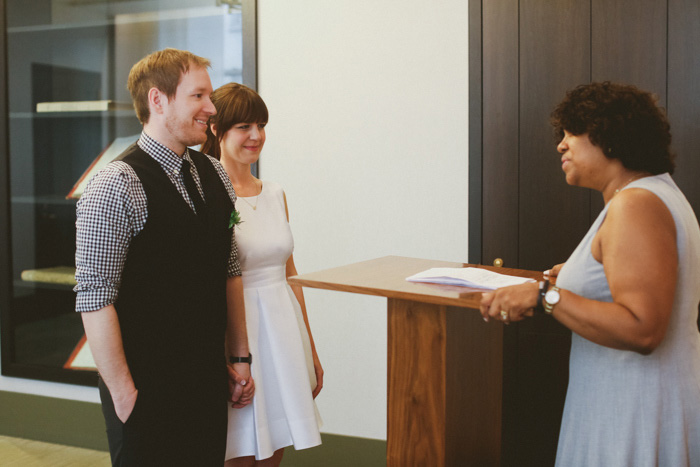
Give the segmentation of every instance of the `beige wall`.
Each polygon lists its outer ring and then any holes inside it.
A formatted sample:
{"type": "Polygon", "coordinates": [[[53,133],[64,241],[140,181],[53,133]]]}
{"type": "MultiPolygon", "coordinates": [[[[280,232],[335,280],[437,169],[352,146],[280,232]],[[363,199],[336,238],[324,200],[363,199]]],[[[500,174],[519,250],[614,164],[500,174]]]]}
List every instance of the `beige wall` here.
{"type": "MultiPolygon", "coordinates": [[[[416,0],[259,0],[258,5],[258,87],[270,110],[267,141],[260,163],[261,177],[280,182],[287,193],[292,228],[295,236],[295,260],[300,274],[386,255],[400,255],[467,262],[468,88],[467,1],[459,0],[420,1],[416,0]]],[[[312,328],[326,374],[325,387],[318,400],[327,433],[386,439],[386,304],[384,299],[307,289],[306,294],[312,328]]]]}

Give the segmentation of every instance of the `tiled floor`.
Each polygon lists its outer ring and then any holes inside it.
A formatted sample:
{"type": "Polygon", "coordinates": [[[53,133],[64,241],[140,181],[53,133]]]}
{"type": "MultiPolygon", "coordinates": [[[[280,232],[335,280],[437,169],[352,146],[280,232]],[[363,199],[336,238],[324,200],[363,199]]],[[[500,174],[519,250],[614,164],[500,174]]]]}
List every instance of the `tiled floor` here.
{"type": "Polygon", "coordinates": [[[0,466],[5,467],[90,467],[110,466],[109,452],[104,452],[67,446],[9,437],[0,436],[0,466]]]}

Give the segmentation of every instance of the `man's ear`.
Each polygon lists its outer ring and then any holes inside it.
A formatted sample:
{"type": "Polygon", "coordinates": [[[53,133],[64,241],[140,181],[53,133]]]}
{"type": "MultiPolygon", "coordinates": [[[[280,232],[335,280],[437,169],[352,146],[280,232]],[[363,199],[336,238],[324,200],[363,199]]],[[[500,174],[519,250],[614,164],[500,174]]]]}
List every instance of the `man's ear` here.
{"type": "Polygon", "coordinates": [[[163,105],[167,100],[167,96],[158,89],[152,86],[148,93],[148,102],[152,113],[163,114],[163,105]]]}

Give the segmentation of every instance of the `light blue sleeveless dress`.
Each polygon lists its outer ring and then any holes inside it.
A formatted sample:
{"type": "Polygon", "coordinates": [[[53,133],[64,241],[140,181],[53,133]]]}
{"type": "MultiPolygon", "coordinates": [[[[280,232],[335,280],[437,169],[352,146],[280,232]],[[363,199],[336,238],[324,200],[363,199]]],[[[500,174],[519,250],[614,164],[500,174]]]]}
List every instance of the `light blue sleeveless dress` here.
{"type": "MultiPolygon", "coordinates": [[[[697,324],[700,295],[700,230],[692,208],[668,173],[641,179],[629,184],[626,188],[643,188],[653,192],[665,203],[672,215],[676,226],[678,251],[678,280],[667,334],[658,348],[646,356],[630,351],[617,350],[596,344],[573,333],[570,360],[570,376],[555,465],[570,467],[582,466],[633,467],[659,466],[664,467],[700,466],[700,335],[697,324]]],[[[556,283],[562,288],[594,300],[611,302],[612,298],[603,267],[591,255],[591,244],[607,213],[606,206],[560,272],[556,283]]]]}

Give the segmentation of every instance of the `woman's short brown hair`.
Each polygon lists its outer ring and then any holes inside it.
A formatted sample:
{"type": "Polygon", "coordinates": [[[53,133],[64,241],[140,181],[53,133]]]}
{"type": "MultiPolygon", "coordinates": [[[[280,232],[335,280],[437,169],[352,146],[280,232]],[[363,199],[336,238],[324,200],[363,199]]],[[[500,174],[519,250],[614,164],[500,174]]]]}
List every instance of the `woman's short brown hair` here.
{"type": "Polygon", "coordinates": [[[131,95],[135,110],[140,122],[144,124],[149,121],[150,113],[148,102],[148,94],[151,88],[156,88],[161,91],[170,99],[174,97],[183,74],[189,71],[190,65],[205,68],[210,66],[210,61],[186,51],[172,48],[167,48],[160,51],[154,52],[143,58],[133,66],[128,76],[127,87],[131,95]]]}
{"type": "Polygon", "coordinates": [[[209,121],[210,125],[216,125],[216,136],[212,133],[211,128],[207,128],[207,141],[203,144],[201,151],[220,160],[220,144],[225,134],[235,125],[239,123],[252,123],[267,124],[269,116],[267,107],[263,100],[255,91],[244,85],[237,83],[228,83],[216,89],[211,95],[211,99],[217,111],[216,115],[211,116],[209,121]]]}
{"type": "Polygon", "coordinates": [[[632,85],[618,84],[605,81],[581,85],[567,92],[566,97],[552,112],[551,119],[557,138],[562,139],[565,130],[574,135],[588,134],[590,141],[601,149],[606,157],[620,160],[626,169],[643,171],[658,174],[668,172],[672,174],[675,166],[673,155],[670,148],[671,140],[670,126],[664,111],[658,106],[655,96],[632,85]]]}

